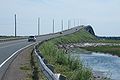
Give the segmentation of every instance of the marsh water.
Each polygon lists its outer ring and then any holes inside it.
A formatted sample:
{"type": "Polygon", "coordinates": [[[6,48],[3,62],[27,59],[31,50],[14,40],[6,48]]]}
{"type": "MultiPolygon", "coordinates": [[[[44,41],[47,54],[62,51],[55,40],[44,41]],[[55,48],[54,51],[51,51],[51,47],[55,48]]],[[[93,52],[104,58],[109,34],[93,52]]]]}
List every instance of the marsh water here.
{"type": "Polygon", "coordinates": [[[94,52],[90,52],[80,49],[73,49],[72,52],[70,52],[72,56],[72,57],[81,58],[79,59],[83,62],[85,66],[90,68],[94,71],[96,71],[100,72],[109,78],[111,78],[113,80],[120,80],[120,57],[111,55],[110,54],[98,53],[94,52]]]}

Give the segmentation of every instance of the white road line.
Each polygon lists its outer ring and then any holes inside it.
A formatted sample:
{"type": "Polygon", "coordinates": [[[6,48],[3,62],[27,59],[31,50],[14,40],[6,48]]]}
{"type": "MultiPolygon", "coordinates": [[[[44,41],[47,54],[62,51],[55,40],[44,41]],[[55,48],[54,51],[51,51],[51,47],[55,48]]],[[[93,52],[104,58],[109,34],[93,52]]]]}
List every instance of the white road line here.
{"type": "Polygon", "coordinates": [[[36,43],[32,43],[32,44],[26,46],[20,49],[15,52],[9,57],[1,64],[0,63],[0,68],[8,61],[16,54],[22,50],[36,43]]]}

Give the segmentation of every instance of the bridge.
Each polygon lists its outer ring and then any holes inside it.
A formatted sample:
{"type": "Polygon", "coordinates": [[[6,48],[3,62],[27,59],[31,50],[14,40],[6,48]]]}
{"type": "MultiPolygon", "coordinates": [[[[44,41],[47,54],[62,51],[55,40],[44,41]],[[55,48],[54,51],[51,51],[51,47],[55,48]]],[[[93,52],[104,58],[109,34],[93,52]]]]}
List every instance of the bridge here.
{"type": "Polygon", "coordinates": [[[18,56],[19,58],[19,54],[24,50],[30,47],[31,46],[33,46],[45,40],[51,39],[52,38],[61,36],[73,33],[81,29],[83,26],[78,26],[73,28],[72,28],[64,31],[55,33],[49,34],[44,35],[36,36],[36,39],[37,41],[33,43],[34,42],[28,42],[27,39],[23,39],[25,38],[21,39],[8,41],[4,41],[0,42],[0,80],[4,79],[4,75],[6,74],[8,68],[14,59],[18,56]]]}

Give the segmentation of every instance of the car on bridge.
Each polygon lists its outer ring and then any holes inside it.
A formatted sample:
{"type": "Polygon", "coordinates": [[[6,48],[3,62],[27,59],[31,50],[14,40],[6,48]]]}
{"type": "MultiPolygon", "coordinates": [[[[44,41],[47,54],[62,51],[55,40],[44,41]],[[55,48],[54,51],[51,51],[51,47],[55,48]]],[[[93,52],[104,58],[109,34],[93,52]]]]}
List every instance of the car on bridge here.
{"type": "Polygon", "coordinates": [[[28,38],[28,42],[36,42],[36,40],[35,36],[29,36],[28,38]]]}

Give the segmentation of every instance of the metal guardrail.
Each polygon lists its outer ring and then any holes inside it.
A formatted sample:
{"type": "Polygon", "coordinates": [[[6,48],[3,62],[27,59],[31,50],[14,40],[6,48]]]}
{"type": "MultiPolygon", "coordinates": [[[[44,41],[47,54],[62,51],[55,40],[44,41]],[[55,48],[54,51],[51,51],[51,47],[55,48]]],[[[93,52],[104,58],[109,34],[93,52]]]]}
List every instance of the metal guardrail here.
{"type": "MultiPolygon", "coordinates": [[[[39,61],[40,67],[42,71],[45,75],[47,77],[48,80],[66,80],[66,77],[60,74],[55,74],[54,71],[52,72],[52,70],[48,67],[48,64],[47,64],[44,62],[44,57],[41,55],[40,51],[37,48],[38,45],[37,45],[34,47],[34,52],[35,52],[35,54],[37,57],[39,61]],[[39,54],[38,54],[39,53],[39,54]]],[[[78,31],[78,30],[83,28],[83,26],[80,27],[80,28],[78,28],[79,26],[75,28],[74,32],[78,31]]],[[[63,34],[63,32],[68,31],[68,30],[66,30],[60,33],[62,33],[62,35],[67,35],[71,33],[63,34]]],[[[47,39],[48,40],[55,37],[51,37],[47,39]]],[[[57,35],[56,37],[62,36],[61,35],[57,35]]],[[[53,33],[52,34],[47,34],[47,35],[53,35],[53,33]]],[[[59,34],[60,32],[54,34],[59,34]]],[[[45,36],[45,35],[41,35],[41,36],[45,36]]],[[[72,30],[72,29],[69,29],[69,30],[72,30]]],[[[37,36],[38,38],[39,36],[37,36]]],[[[74,29],[74,28],[73,29],[74,29]]],[[[44,40],[45,41],[45,40],[44,40]]],[[[42,41],[43,42],[43,41],[42,41]]],[[[40,43],[41,43],[41,42],[40,43]]]]}
{"type": "Polygon", "coordinates": [[[43,72],[47,78],[49,80],[59,80],[59,78],[49,69],[43,61],[44,60],[40,57],[42,56],[39,56],[38,51],[36,48],[37,47],[34,47],[34,51],[39,61],[40,67],[43,72]]]}
{"type": "Polygon", "coordinates": [[[34,50],[35,54],[39,61],[39,64],[42,71],[47,78],[49,80],[66,80],[66,77],[65,76],[58,73],[59,74],[54,73],[54,70],[52,65],[48,64],[47,63],[43,56],[41,54],[36,45],[34,48],[34,50]]]}

